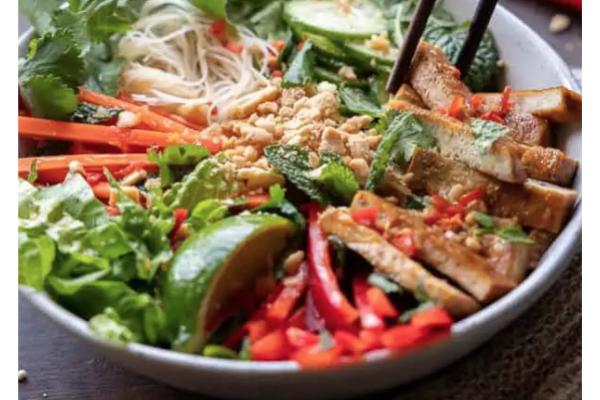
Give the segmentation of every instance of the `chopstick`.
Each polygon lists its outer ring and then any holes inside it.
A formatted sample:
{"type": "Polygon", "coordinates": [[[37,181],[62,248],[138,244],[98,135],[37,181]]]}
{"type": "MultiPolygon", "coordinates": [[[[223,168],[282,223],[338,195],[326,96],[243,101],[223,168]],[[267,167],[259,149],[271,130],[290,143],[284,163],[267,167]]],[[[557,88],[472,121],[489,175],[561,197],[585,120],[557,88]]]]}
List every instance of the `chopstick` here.
{"type": "MultiPolygon", "coordinates": [[[[406,80],[409,71],[419,42],[424,32],[427,22],[435,4],[436,0],[420,0],[409,26],[406,37],[403,44],[401,52],[395,63],[385,88],[388,93],[395,94],[406,80]]],[[[497,4],[498,0],[480,0],[478,5],[466,39],[460,52],[455,66],[460,70],[462,78],[466,76],[469,70],[491,18],[497,4]]]]}
{"type": "Polygon", "coordinates": [[[435,4],[436,0],[420,0],[414,15],[411,20],[403,46],[400,54],[394,65],[386,86],[386,90],[390,93],[395,94],[404,82],[409,71],[416,49],[425,29],[427,22],[435,4]]]}
{"type": "Polygon", "coordinates": [[[466,77],[468,73],[477,51],[489,24],[493,13],[498,2],[498,0],[480,0],[478,5],[466,39],[460,52],[455,65],[460,71],[462,77],[466,77]]]}

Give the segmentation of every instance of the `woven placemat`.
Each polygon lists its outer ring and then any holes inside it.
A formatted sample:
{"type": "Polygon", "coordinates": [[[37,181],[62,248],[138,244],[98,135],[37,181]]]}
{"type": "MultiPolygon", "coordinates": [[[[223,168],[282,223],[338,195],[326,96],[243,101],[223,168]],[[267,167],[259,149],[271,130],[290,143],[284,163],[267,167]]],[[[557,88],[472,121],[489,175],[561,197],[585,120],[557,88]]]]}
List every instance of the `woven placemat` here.
{"type": "Polygon", "coordinates": [[[477,399],[496,400],[572,400],[581,399],[581,329],[582,325],[581,302],[581,249],[570,265],[553,286],[531,309],[475,352],[435,374],[409,385],[378,394],[369,398],[413,400],[473,400],[477,399]]]}

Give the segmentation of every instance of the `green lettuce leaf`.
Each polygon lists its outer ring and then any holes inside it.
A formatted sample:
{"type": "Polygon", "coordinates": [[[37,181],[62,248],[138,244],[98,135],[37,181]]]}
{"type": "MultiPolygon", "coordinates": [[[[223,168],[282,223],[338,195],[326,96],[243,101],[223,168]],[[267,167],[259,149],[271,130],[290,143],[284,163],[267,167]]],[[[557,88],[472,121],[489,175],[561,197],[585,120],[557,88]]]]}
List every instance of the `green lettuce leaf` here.
{"type": "Polygon", "coordinates": [[[18,259],[19,265],[19,284],[27,285],[39,290],[43,289],[44,283],[47,276],[51,271],[55,256],[55,246],[53,240],[47,236],[44,235],[34,238],[29,237],[26,233],[19,233],[19,243],[18,247],[19,253],[18,259]]]}
{"type": "Polygon", "coordinates": [[[208,158],[198,163],[192,172],[185,176],[183,180],[174,184],[164,195],[164,200],[166,204],[173,208],[184,208],[191,210],[201,201],[207,199],[218,199],[229,197],[237,191],[237,186],[229,170],[221,163],[214,158],[208,158]]]}
{"type": "Polygon", "coordinates": [[[202,160],[210,156],[209,150],[202,146],[187,144],[168,146],[160,153],[153,149],[148,150],[148,159],[159,167],[159,175],[162,187],[168,187],[178,180],[182,171],[189,172],[189,167],[195,166],[202,160]]]}
{"type": "Polygon", "coordinates": [[[196,205],[192,211],[188,221],[194,230],[199,230],[212,223],[216,222],[229,216],[229,207],[225,205],[220,201],[215,199],[208,199],[201,201],[196,205]]]}

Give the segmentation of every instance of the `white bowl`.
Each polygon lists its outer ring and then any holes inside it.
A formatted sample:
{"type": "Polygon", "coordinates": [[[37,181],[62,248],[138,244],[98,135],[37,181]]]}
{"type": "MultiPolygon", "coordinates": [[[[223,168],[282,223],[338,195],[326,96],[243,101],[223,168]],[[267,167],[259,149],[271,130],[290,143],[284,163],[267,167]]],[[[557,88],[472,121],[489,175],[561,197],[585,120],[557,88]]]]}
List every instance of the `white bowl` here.
{"type": "MultiPolygon", "coordinates": [[[[25,297],[43,313],[88,344],[101,355],[135,372],[189,391],[226,398],[245,399],[283,398],[287,399],[330,398],[362,394],[402,384],[434,372],[463,356],[482,344],[529,308],[552,284],[568,265],[573,253],[580,243],[582,226],[580,201],[578,202],[570,221],[545,254],[537,268],[512,292],[475,314],[455,324],[448,340],[399,357],[388,357],[386,352],[371,354],[364,362],[327,371],[302,371],[293,362],[253,362],[224,360],[180,353],[138,344],[133,344],[122,347],[112,345],[98,338],[89,330],[85,321],[67,311],[43,294],[27,288],[21,288],[25,297]]],[[[549,45],[521,21],[502,6],[498,6],[490,26],[507,67],[505,77],[514,88],[541,88],[563,85],[575,90],[579,89],[567,66],[549,45]]],[[[581,124],[573,124],[556,128],[557,145],[572,157],[581,160],[581,124]]],[[[476,4],[474,0],[446,0],[445,7],[460,20],[471,19],[476,4]]],[[[31,32],[20,38],[19,47],[21,54],[25,53],[31,32]]],[[[574,187],[581,192],[581,172],[575,179],[574,187]]]]}

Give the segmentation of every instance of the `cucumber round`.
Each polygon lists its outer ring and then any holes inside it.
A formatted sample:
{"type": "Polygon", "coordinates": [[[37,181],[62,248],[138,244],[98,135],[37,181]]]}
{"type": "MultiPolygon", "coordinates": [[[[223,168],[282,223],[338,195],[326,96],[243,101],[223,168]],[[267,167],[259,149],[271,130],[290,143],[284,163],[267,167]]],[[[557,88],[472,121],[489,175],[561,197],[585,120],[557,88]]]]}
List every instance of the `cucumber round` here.
{"type": "Polygon", "coordinates": [[[176,338],[172,348],[186,352],[196,352],[200,350],[211,333],[205,329],[207,322],[212,321],[219,310],[239,290],[253,283],[256,278],[268,272],[274,261],[284,250],[289,240],[296,232],[295,225],[289,220],[273,214],[249,214],[231,217],[210,225],[188,238],[178,250],[171,264],[162,289],[163,303],[170,330],[176,338]]]}
{"type": "Polygon", "coordinates": [[[361,61],[371,62],[371,60],[375,60],[376,63],[392,66],[399,54],[399,50],[395,47],[391,47],[389,52],[385,53],[381,51],[378,51],[369,46],[367,42],[347,42],[344,46],[347,51],[349,56],[361,61]]]}
{"type": "Polygon", "coordinates": [[[378,34],[386,30],[386,22],[383,16],[382,10],[370,1],[355,2],[342,7],[338,1],[308,0],[296,0],[286,3],[284,10],[284,16],[290,25],[302,30],[321,34],[332,39],[344,40],[349,39],[367,38],[373,35],[378,34]]]}

